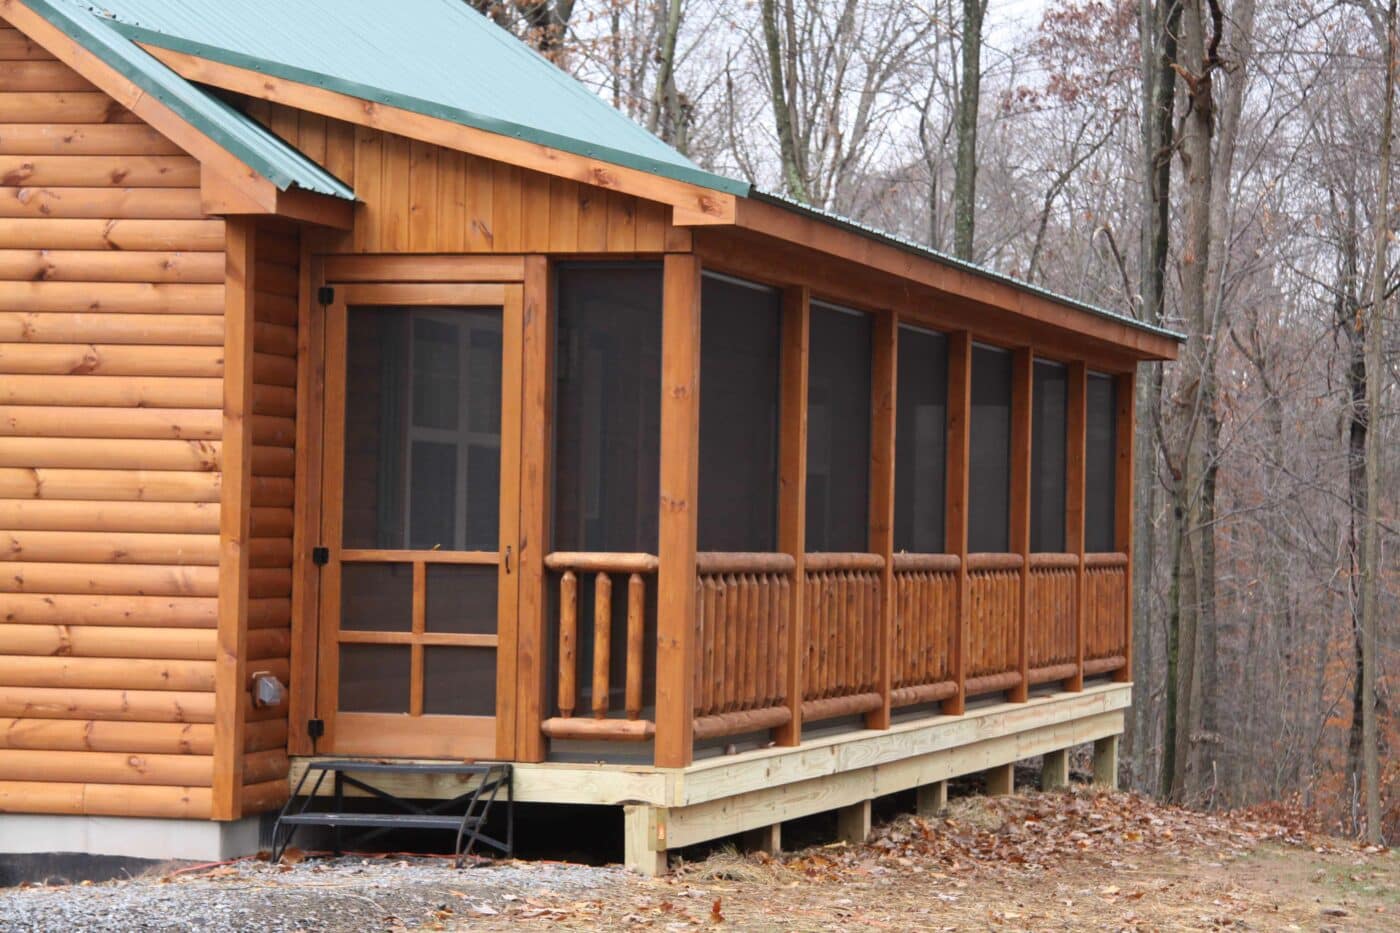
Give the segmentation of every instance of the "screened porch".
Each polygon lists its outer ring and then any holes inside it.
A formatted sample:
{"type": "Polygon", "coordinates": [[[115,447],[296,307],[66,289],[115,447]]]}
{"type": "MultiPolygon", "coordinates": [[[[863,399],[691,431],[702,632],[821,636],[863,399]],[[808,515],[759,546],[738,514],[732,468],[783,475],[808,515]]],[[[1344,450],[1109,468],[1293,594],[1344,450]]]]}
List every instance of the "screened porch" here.
{"type": "Polygon", "coordinates": [[[1099,372],[1090,363],[997,344],[995,335],[940,331],[902,314],[829,302],[803,288],[775,288],[705,269],[687,254],[660,262],[559,264],[553,269],[552,436],[539,715],[541,750],[548,758],[633,761],[681,767],[695,758],[843,729],[882,728],[899,719],[961,712],[980,698],[1023,700],[1041,684],[1076,690],[1091,676],[1129,677],[1128,561],[1132,374],[1099,372]]]}

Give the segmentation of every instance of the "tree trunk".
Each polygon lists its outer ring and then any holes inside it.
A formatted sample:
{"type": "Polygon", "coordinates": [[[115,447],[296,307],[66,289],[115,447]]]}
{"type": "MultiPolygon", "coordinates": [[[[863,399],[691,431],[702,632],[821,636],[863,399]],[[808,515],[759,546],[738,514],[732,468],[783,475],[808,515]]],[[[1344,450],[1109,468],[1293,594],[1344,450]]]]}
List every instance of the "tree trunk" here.
{"type": "Polygon", "coordinates": [[[1379,422],[1381,386],[1384,379],[1382,351],[1388,245],[1390,236],[1389,205],[1391,142],[1394,104],[1394,72],[1396,65],[1396,0],[1390,0],[1385,23],[1385,72],[1380,137],[1376,217],[1365,343],[1365,361],[1367,376],[1365,416],[1367,428],[1364,449],[1366,502],[1362,554],[1362,649],[1361,653],[1362,747],[1366,841],[1381,844],[1379,773],[1379,740],[1376,717],[1376,675],[1377,629],[1379,622],[1380,525],[1380,435],[1379,422]]]}
{"type": "MultiPolygon", "coordinates": [[[[1165,278],[1170,225],[1169,197],[1176,82],[1175,64],[1180,14],[1180,0],[1143,0],[1140,33],[1143,50],[1144,113],[1142,154],[1145,171],[1140,292],[1142,296],[1141,319],[1158,326],[1164,317],[1165,278]]],[[[1157,536],[1153,522],[1159,503],[1160,412],[1162,389],[1162,366],[1156,363],[1143,365],[1137,402],[1135,455],[1134,580],[1134,682],[1144,685],[1134,706],[1127,740],[1135,787],[1157,786],[1160,763],[1153,760],[1152,750],[1160,747],[1150,734],[1160,715],[1152,703],[1153,685],[1158,673],[1152,616],[1157,536]]]]}
{"type": "Polygon", "coordinates": [[[957,116],[957,154],[955,166],[954,199],[954,254],[967,261],[973,258],[975,214],[978,110],[980,103],[980,57],[982,41],[983,0],[963,0],[962,7],[963,12],[961,57],[962,65],[957,116]]]}
{"type": "Polygon", "coordinates": [[[798,134],[790,84],[793,80],[790,47],[785,56],[776,0],[762,0],[762,23],[767,55],[771,103],[774,113],[776,133],[778,137],[784,184],[790,196],[805,203],[811,203],[801,149],[797,144],[798,134]]]}

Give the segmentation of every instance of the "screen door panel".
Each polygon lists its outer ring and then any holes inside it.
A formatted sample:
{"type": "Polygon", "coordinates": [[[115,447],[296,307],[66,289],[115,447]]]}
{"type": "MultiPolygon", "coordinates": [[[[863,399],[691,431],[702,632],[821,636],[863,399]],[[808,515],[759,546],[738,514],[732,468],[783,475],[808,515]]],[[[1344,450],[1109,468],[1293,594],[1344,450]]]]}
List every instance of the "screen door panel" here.
{"type": "Polygon", "coordinates": [[[517,482],[511,481],[518,464],[520,297],[519,286],[353,287],[327,311],[326,424],[323,537],[329,555],[322,578],[321,702],[328,750],[338,754],[464,758],[493,756],[501,627],[515,624],[516,586],[512,555],[518,548],[517,482]]]}

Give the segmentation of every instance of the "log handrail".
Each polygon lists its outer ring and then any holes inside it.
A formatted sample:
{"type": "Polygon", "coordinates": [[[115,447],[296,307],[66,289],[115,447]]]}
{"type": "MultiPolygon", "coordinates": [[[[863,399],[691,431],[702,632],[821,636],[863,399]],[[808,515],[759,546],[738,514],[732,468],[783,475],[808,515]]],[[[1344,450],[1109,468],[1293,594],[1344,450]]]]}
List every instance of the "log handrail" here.
{"type": "Polygon", "coordinates": [[[1029,558],[1029,568],[1033,571],[1041,569],[1078,569],[1080,557],[1076,554],[1060,553],[1032,553],[1029,558]]]}
{"type": "Polygon", "coordinates": [[[791,574],[795,569],[795,560],[792,555],[780,553],[742,552],[698,552],[696,556],[697,573],[701,575],[730,574],[791,574]]]}
{"type": "Polygon", "coordinates": [[[545,567],[552,571],[571,571],[589,573],[626,573],[651,574],[657,572],[660,563],[656,556],[644,553],[576,552],[555,552],[547,555],[544,560],[545,567]]]}
{"type": "Polygon", "coordinates": [[[1085,553],[1084,558],[1086,568],[1099,568],[1126,567],[1129,559],[1125,553],[1106,552],[1108,553],[1085,553]]]}
{"type": "Polygon", "coordinates": [[[931,554],[902,552],[893,555],[893,568],[896,573],[909,572],[956,573],[962,562],[957,554],[931,554]]]}
{"type": "Polygon", "coordinates": [[[1022,555],[1015,553],[970,553],[967,558],[967,568],[969,573],[1004,570],[1020,570],[1024,562],[1022,555]]]}
{"type": "Polygon", "coordinates": [[[866,571],[877,572],[884,570],[884,559],[881,555],[855,552],[822,552],[818,553],[807,553],[804,558],[804,566],[806,571],[815,573],[839,571],[862,572],[866,571]]]}
{"type": "Polygon", "coordinates": [[[657,557],[647,554],[590,552],[557,552],[545,556],[545,567],[559,573],[558,698],[559,717],[544,721],[544,733],[554,738],[643,739],[651,737],[650,723],[642,722],[646,593],[645,575],[654,574],[658,567],[657,557]],[[594,575],[594,601],[591,621],[594,645],[590,710],[597,725],[587,726],[574,719],[578,698],[578,574],[594,575]],[[611,687],[613,575],[627,576],[624,709],[627,721],[635,726],[607,725],[611,687]]]}

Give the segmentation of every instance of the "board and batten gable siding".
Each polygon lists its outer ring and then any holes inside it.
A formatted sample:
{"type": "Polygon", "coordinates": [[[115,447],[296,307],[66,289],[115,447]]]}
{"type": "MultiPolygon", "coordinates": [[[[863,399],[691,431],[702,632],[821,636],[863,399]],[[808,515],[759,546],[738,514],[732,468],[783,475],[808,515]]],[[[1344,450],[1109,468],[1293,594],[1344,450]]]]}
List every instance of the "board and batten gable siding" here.
{"type": "Polygon", "coordinates": [[[261,100],[245,100],[245,111],[355,190],[358,201],[353,231],[337,232],[317,241],[317,252],[408,253],[650,253],[689,248],[688,231],[671,228],[666,205],[506,164],[261,100]]]}
{"type": "MultiPolygon", "coordinates": [[[[225,223],[201,214],[200,164],[26,37],[0,20],[0,812],[208,818],[213,814],[225,339],[225,223]]],[[[250,593],[248,655],[285,678],[290,609],[289,465],[288,354],[295,354],[295,329],[279,322],[257,346],[255,404],[255,458],[253,567],[266,567],[265,591],[250,593]]],[[[286,722],[273,713],[248,715],[244,782],[284,776],[286,722]]],[[[285,316],[283,268],[266,273],[272,297],[256,299],[260,314],[285,316]]]]}

